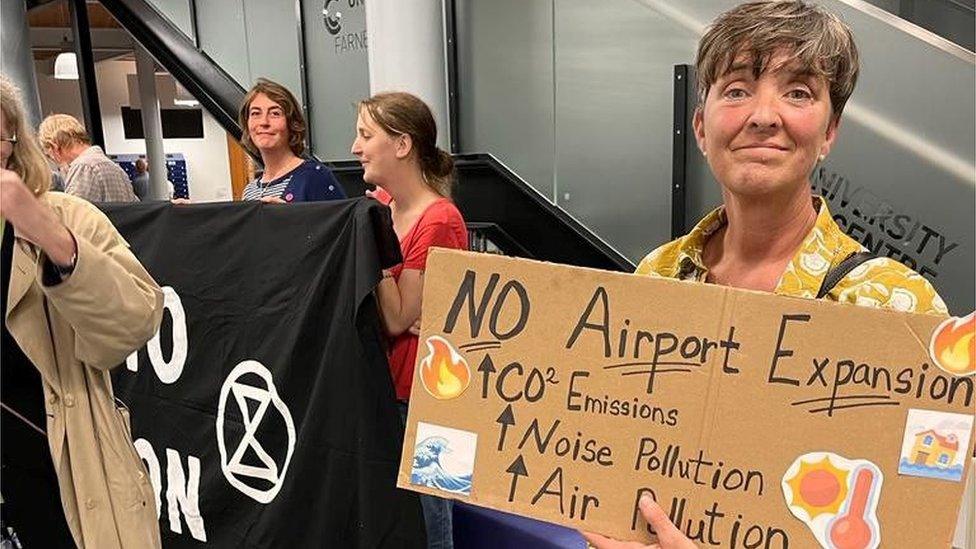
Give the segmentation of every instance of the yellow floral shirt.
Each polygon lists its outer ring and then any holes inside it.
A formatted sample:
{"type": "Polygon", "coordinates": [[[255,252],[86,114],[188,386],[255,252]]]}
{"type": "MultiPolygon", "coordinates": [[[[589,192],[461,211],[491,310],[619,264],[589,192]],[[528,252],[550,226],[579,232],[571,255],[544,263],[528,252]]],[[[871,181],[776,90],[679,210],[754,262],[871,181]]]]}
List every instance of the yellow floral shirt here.
{"type": "MultiPolygon", "coordinates": [[[[948,315],[947,307],[930,283],[920,275],[896,260],[885,257],[878,257],[862,263],[836,284],[824,299],[870,307],[893,309],[897,311],[948,315]]],[[[774,290],[775,294],[808,298],[815,298],[827,273],[851,254],[867,249],[844,233],[834,221],[826,205],[820,197],[814,197],[814,206],[819,212],[814,226],[787,267],[774,290]]],[[[709,214],[686,235],[657,248],[645,257],[637,267],[636,274],[640,274],[705,282],[708,272],[701,258],[705,241],[728,221],[723,206],[709,214]]]]}

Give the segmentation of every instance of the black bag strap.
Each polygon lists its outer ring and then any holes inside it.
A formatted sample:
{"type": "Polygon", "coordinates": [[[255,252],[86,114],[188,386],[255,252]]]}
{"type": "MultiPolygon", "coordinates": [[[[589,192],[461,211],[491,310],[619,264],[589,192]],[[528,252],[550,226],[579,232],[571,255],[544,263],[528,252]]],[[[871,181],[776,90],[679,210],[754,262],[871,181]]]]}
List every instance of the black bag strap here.
{"type": "Polygon", "coordinates": [[[818,299],[822,299],[845,277],[854,269],[860,265],[876,257],[871,251],[861,251],[852,253],[826,274],[816,297],[818,299]]]}

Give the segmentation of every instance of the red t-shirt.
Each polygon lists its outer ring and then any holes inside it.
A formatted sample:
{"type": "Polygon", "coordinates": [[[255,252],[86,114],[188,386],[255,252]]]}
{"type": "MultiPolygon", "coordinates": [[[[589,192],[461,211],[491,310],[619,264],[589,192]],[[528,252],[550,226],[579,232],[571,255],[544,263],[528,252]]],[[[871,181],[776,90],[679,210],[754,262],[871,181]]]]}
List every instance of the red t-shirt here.
{"type": "MultiPolygon", "coordinates": [[[[400,240],[400,247],[404,262],[391,269],[394,279],[398,282],[403,269],[425,270],[428,252],[431,247],[439,247],[463,250],[467,249],[468,238],[466,226],[460,212],[448,198],[441,198],[433,203],[427,208],[409,231],[400,240]]],[[[403,400],[409,399],[414,372],[419,338],[408,331],[392,339],[388,351],[388,358],[397,398],[403,400]]],[[[378,188],[375,197],[387,206],[391,202],[391,196],[378,188]]]]}

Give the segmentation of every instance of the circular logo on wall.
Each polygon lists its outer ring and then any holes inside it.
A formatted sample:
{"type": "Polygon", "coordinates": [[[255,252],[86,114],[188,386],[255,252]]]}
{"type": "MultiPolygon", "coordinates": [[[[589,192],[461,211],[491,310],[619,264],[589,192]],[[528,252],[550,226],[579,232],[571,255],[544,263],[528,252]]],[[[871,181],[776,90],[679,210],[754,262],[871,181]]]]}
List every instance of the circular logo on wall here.
{"type": "Polygon", "coordinates": [[[294,423],[289,410],[278,394],[270,371],[258,361],[246,360],[237,365],[228,375],[221,388],[216,423],[216,432],[222,472],[229,483],[241,492],[261,503],[269,503],[275,498],[283,483],[294,449],[296,438],[294,423]],[[231,420],[227,421],[227,410],[233,410],[231,420]],[[241,419],[239,427],[237,419],[238,414],[241,419]]]}
{"type": "Polygon", "coordinates": [[[342,13],[334,9],[330,10],[330,5],[338,2],[338,0],[325,0],[322,12],[323,21],[327,31],[332,35],[337,35],[341,30],[341,25],[342,13]]]}

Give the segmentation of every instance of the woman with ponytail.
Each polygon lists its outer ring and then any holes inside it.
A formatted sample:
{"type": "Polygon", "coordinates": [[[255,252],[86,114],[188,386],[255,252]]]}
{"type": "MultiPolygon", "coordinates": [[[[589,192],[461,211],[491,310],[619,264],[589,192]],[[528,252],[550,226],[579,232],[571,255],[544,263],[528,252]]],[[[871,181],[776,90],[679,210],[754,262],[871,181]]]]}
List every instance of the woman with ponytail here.
{"type": "MultiPolygon", "coordinates": [[[[358,108],[357,135],[351,150],[364,167],[364,181],[377,187],[370,195],[390,207],[394,228],[400,241],[403,263],[385,272],[376,292],[383,326],[390,340],[389,361],[397,398],[405,421],[418,344],[418,332],[425,265],[429,248],[436,247],[467,249],[467,231],[461,214],[450,199],[453,176],[453,158],[436,146],[437,128],[429,107],[420,99],[408,93],[392,92],[378,94],[360,102],[358,108]]],[[[450,501],[428,496],[420,496],[427,527],[428,547],[449,548],[453,546],[450,501]]]]}

